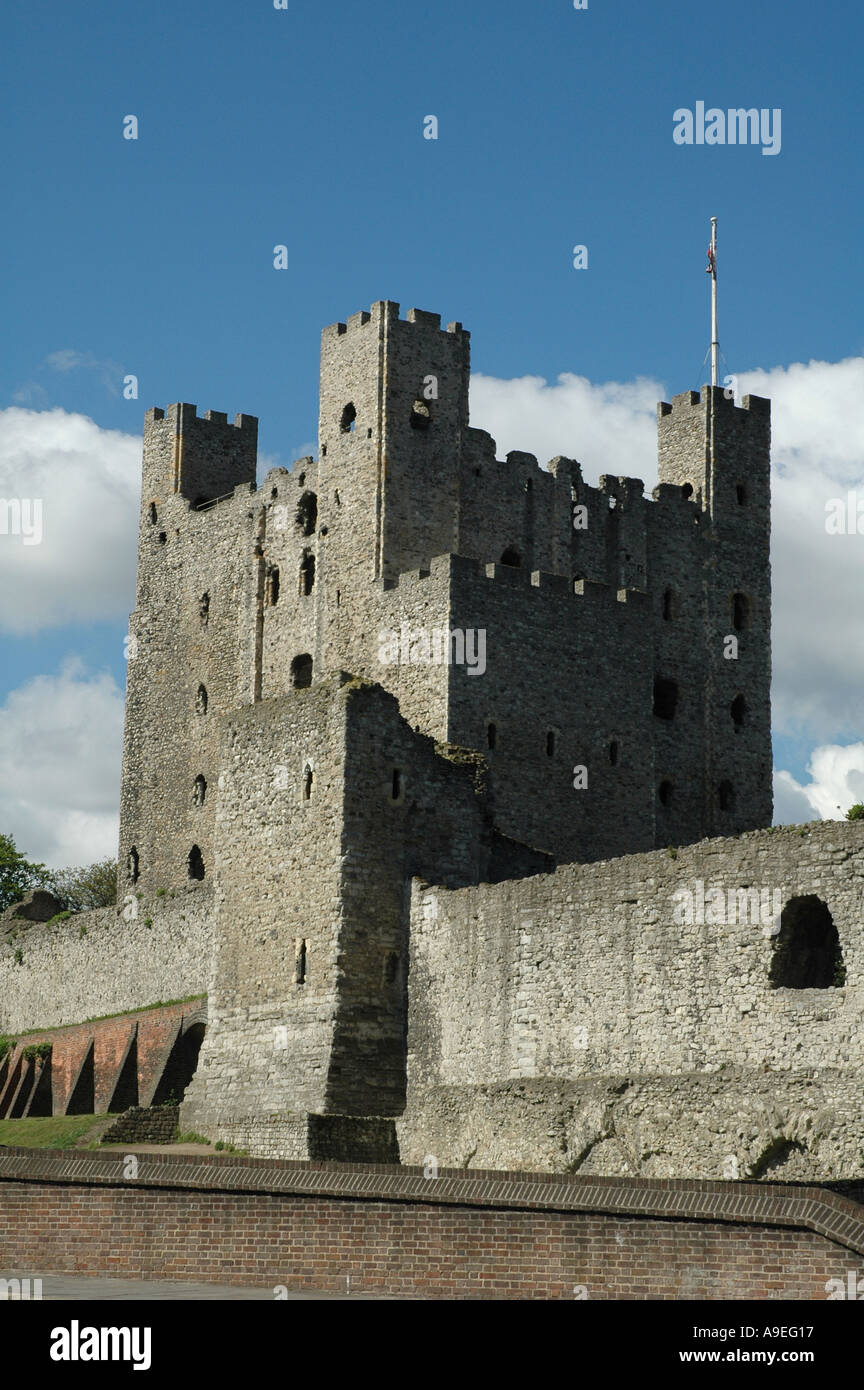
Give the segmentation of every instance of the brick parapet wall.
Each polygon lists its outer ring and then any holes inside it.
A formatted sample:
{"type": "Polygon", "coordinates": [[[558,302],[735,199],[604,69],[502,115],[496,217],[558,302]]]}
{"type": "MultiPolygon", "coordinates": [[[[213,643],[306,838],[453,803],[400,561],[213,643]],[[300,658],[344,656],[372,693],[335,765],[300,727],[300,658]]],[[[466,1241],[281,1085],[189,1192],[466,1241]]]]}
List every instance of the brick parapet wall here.
{"type": "Polygon", "coordinates": [[[844,1279],[864,1256],[864,1209],[840,1194],[821,1188],[667,1180],[583,1179],[561,1175],[441,1170],[437,1179],[424,1178],[422,1169],[158,1154],[142,1159],[137,1183],[124,1182],[118,1155],[23,1150],[0,1148],[0,1264],[7,1268],[57,1272],[107,1270],[127,1277],[178,1278],[341,1290],[350,1276],[352,1290],[427,1297],[538,1298],[588,1298],[825,1299],[827,1279],[844,1279]]]}

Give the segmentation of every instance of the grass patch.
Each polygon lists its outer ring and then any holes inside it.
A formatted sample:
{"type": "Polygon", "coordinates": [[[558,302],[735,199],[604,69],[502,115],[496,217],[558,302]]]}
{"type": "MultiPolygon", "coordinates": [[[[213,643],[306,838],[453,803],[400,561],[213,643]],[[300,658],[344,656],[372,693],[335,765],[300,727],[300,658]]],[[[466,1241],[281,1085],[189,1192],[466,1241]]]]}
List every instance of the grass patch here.
{"type": "Polygon", "coordinates": [[[32,1118],[10,1119],[0,1120],[0,1144],[22,1147],[66,1149],[78,1146],[80,1141],[92,1133],[96,1125],[113,1120],[117,1116],[99,1116],[91,1114],[32,1118]]]}
{"type": "Polygon", "coordinates": [[[138,1014],[177,1004],[191,1003],[200,1000],[207,1000],[207,992],[165,1001],[158,1001],[147,1006],[132,1008],[98,1016],[92,1016],[82,1020],[78,1023],[63,1025],[49,1025],[45,1027],[30,1029],[18,1036],[20,1037],[47,1032],[57,1032],[67,1028],[79,1027],[83,1024],[96,1022],[138,1014]]]}
{"type": "Polygon", "coordinates": [[[179,1133],[170,1142],[174,1143],[208,1145],[212,1145],[212,1141],[204,1136],[195,1132],[179,1133]]]}

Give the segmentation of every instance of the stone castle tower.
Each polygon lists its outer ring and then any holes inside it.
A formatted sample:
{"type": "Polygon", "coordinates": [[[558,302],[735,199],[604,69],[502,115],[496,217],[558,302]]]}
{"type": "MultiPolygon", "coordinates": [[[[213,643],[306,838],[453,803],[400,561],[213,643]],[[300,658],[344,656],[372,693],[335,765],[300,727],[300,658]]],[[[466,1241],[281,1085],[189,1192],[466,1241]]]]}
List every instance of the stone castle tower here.
{"type": "Polygon", "coordinates": [[[498,461],[492,437],[468,424],[469,334],[434,315],[383,301],[322,333],[319,454],[255,483],[257,421],[182,405],[148,411],[145,430],[137,595],[127,689],[120,851],[129,891],[153,894],[212,884],[217,927],[207,1040],[186,1104],[189,1123],[235,1123],[269,1114],[300,1116],[284,1153],[314,1152],[313,1126],[393,1116],[404,1101],[408,891],[411,877],[456,888],[768,826],[771,820],[769,403],[749,396],[739,409],[715,387],[658,407],[659,484],[650,500],[637,479],[607,477],[588,487],[575,460],[558,456],[546,469],[525,452],[498,461]]]}

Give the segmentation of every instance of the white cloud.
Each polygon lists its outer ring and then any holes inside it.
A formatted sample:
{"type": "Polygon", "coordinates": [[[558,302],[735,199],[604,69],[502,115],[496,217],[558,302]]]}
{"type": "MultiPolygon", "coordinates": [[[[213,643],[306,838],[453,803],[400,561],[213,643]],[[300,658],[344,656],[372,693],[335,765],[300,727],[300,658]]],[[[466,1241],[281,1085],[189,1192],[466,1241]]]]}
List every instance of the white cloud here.
{"type": "Polygon", "coordinates": [[[506,380],[473,374],[470,386],[471,425],[487,430],[497,441],[499,458],[514,449],[534,453],[543,465],[559,454],[580,460],[587,481],[595,482],[601,473],[642,478],[649,490],[656,481],[656,403],[665,397],[662,384],[644,377],[630,383],[607,383],[595,385],[583,377],[564,372],[553,385],[535,376],[506,380]]]}
{"type": "Polygon", "coordinates": [[[90,352],[83,352],[73,349],[62,349],[48,355],[45,360],[45,365],[60,373],[65,373],[78,370],[89,370],[97,373],[106,389],[113,395],[119,396],[123,377],[123,370],[121,366],[109,359],[100,359],[90,352]]]}
{"type": "Polygon", "coordinates": [[[773,782],[774,810],[773,823],[780,825],[798,825],[812,821],[818,818],[815,814],[815,809],[805,790],[787,770],[774,771],[773,782]]]}
{"type": "Polygon", "coordinates": [[[848,745],[825,745],[815,748],[807,765],[809,784],[800,784],[786,770],[775,774],[775,823],[801,823],[812,819],[843,820],[851,805],[864,803],[864,741],[848,745]]]}
{"type": "Polygon", "coordinates": [[[773,461],[772,504],[774,723],[775,732],[802,732],[818,743],[860,733],[861,690],[864,685],[864,609],[859,601],[864,571],[864,535],[828,535],[825,529],[826,503],[855,489],[864,501],[864,357],[834,363],[814,362],[741,375],[741,389],[772,398],[773,461]]]}
{"type": "Polygon", "coordinates": [[[26,545],[22,536],[0,533],[0,629],[17,634],[28,634],[63,623],[125,618],[133,606],[141,458],[141,439],[118,431],[101,429],[90,418],[56,409],[42,413],[13,407],[0,411],[0,499],[42,499],[42,543],[26,545]]]}
{"type": "Polygon", "coordinates": [[[0,711],[0,765],[4,770],[0,791],[0,830],[14,835],[18,847],[31,858],[54,867],[91,862],[117,853],[119,789],[123,718],[123,696],[111,675],[88,673],[78,660],[69,660],[58,675],[40,675],[10,692],[0,711]]]}

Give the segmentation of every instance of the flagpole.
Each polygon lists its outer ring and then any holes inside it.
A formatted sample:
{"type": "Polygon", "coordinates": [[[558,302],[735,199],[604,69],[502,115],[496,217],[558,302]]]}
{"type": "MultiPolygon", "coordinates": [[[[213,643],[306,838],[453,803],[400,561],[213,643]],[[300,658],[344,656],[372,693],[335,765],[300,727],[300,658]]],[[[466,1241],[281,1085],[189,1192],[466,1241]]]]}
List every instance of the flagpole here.
{"type": "Polygon", "coordinates": [[[719,383],[719,348],[717,306],[716,238],[717,232],[717,216],[711,218],[711,241],[709,261],[709,267],[712,279],[711,296],[711,384],[716,387],[719,383]]]}

